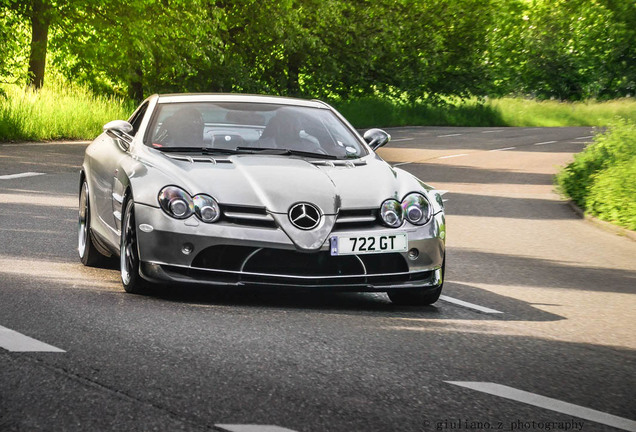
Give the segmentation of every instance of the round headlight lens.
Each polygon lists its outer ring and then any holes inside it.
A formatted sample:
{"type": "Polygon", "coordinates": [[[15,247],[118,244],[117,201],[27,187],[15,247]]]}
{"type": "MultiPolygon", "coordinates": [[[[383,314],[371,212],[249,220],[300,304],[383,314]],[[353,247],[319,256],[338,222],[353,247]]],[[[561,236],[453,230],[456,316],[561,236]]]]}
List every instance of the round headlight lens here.
{"type": "Polygon", "coordinates": [[[416,193],[412,193],[407,195],[402,202],[402,206],[406,219],[413,224],[418,225],[424,225],[430,218],[431,207],[429,202],[422,194],[416,193]]]}
{"type": "Polygon", "coordinates": [[[196,195],[193,199],[195,212],[198,218],[204,222],[208,223],[212,223],[218,220],[221,214],[219,206],[217,202],[211,197],[207,195],[202,194],[196,195]]]}
{"type": "Polygon", "coordinates": [[[380,211],[380,215],[384,223],[388,226],[394,228],[400,227],[403,222],[403,212],[399,202],[393,199],[389,199],[384,202],[381,207],[380,211]]]}
{"type": "Polygon", "coordinates": [[[173,186],[167,186],[161,190],[158,196],[159,203],[164,212],[173,217],[179,219],[185,219],[191,216],[194,211],[194,207],[192,199],[189,194],[180,188],[173,186]]]}
{"type": "Polygon", "coordinates": [[[170,209],[173,215],[174,215],[178,217],[182,217],[187,214],[188,210],[188,204],[183,200],[179,198],[175,199],[170,201],[170,209]]]}

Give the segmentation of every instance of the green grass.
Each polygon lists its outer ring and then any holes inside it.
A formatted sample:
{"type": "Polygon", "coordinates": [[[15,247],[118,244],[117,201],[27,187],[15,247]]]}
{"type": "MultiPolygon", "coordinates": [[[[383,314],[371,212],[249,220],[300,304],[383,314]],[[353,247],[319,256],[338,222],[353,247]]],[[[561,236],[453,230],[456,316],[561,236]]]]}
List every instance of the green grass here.
{"type": "MultiPolygon", "coordinates": [[[[630,98],[604,102],[561,103],[554,101],[541,102],[516,98],[493,99],[485,101],[473,100],[452,100],[444,105],[435,105],[423,102],[412,103],[397,99],[374,96],[352,100],[332,102],[357,128],[425,125],[454,126],[607,126],[615,117],[636,121],[636,100],[630,98]]],[[[84,87],[67,83],[60,79],[50,79],[38,93],[15,85],[0,86],[0,141],[71,139],[92,139],[101,132],[102,125],[111,120],[127,118],[134,109],[134,103],[119,98],[96,95],[84,87]]]]}
{"type": "Polygon", "coordinates": [[[134,105],[118,98],[95,95],[83,87],[60,82],[55,82],[46,85],[38,92],[15,85],[4,85],[0,94],[0,141],[75,139],[92,139],[101,133],[103,125],[112,119],[127,119],[132,112],[134,105]]]}
{"type": "Polygon", "coordinates": [[[505,125],[510,126],[533,127],[580,126],[606,126],[614,122],[617,117],[629,120],[636,121],[636,99],[628,98],[602,102],[589,101],[581,102],[538,101],[515,98],[503,98],[488,101],[487,105],[499,112],[505,125]]]}
{"type": "Polygon", "coordinates": [[[474,100],[451,101],[445,105],[439,106],[422,103],[410,103],[379,97],[369,97],[353,100],[336,102],[332,104],[358,128],[416,125],[459,126],[514,126],[529,127],[580,126],[607,126],[617,117],[636,121],[636,100],[629,98],[605,102],[577,102],[571,103],[552,101],[541,101],[513,98],[491,99],[485,102],[474,100]]]}
{"type": "Polygon", "coordinates": [[[416,125],[427,126],[439,125],[452,126],[501,126],[505,125],[499,112],[488,105],[481,104],[476,101],[465,101],[461,103],[440,106],[421,103],[407,103],[375,97],[369,97],[334,103],[334,105],[356,128],[400,126],[412,126],[416,125]]]}
{"type": "Polygon", "coordinates": [[[617,120],[614,124],[610,126],[606,133],[596,135],[593,144],[589,145],[584,151],[576,155],[574,161],[567,166],[558,174],[556,179],[560,190],[574,201],[589,214],[632,230],[636,230],[636,121],[617,120]]]}

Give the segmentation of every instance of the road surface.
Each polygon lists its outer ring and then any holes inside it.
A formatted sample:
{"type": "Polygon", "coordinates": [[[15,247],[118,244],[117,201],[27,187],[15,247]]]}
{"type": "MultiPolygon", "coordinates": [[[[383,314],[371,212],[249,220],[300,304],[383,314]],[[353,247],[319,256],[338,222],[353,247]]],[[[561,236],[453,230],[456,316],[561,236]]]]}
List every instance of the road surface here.
{"type": "Polygon", "coordinates": [[[146,297],[123,293],[117,268],[84,268],[78,261],[76,249],[78,171],[86,143],[0,144],[0,431],[220,431],[265,432],[492,430],[521,431],[566,430],[603,431],[636,430],[636,243],[580,219],[554,192],[552,174],[591,140],[592,128],[462,128],[414,127],[389,129],[393,139],[380,156],[447,192],[447,276],[442,300],[429,307],[396,307],[382,294],[307,292],[276,290],[211,290],[204,287],[164,289],[146,297]]]}

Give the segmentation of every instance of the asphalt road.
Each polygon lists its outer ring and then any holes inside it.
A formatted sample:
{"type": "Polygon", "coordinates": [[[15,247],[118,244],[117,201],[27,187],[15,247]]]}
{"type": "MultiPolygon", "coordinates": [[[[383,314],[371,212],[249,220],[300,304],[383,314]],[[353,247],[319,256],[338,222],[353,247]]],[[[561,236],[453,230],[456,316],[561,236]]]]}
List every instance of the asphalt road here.
{"type": "Polygon", "coordinates": [[[636,430],[636,243],[583,221],[553,192],[552,174],[590,141],[591,128],[392,128],[393,142],[379,154],[447,193],[448,260],[444,299],[429,307],[395,307],[384,294],[327,293],[274,290],[213,291],[206,288],[165,289],[147,297],[123,293],[117,268],[85,269],[76,257],[76,235],[78,171],[86,144],[0,144],[0,343],[32,338],[29,347],[59,352],[22,352],[0,347],[0,431],[192,431],[219,430],[248,432],[497,430],[514,431],[574,430],[595,431],[636,430]],[[10,177],[24,172],[42,175],[10,177]]]}

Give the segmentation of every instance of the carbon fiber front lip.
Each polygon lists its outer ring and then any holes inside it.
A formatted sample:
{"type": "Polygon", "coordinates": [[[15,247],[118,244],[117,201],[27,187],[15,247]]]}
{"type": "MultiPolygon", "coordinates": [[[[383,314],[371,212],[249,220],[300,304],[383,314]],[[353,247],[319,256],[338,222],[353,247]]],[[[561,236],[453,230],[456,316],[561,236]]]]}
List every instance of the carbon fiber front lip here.
{"type": "Polygon", "coordinates": [[[261,285],[306,288],[337,289],[360,291],[374,291],[398,288],[436,288],[442,284],[442,277],[440,268],[425,271],[381,274],[367,274],[332,276],[313,276],[270,274],[211,269],[193,267],[155,262],[143,262],[141,266],[141,273],[144,278],[154,282],[196,283],[223,286],[261,285]]]}

